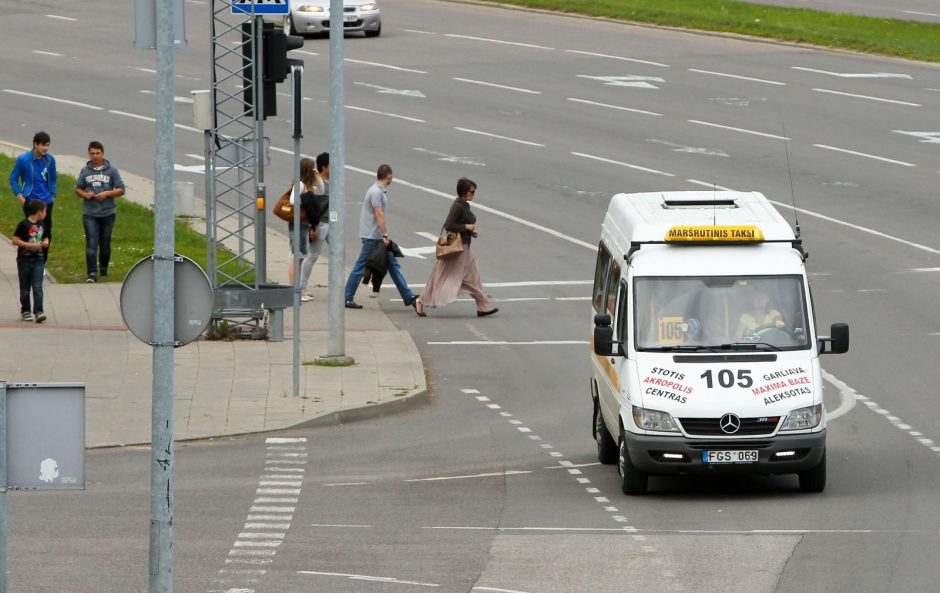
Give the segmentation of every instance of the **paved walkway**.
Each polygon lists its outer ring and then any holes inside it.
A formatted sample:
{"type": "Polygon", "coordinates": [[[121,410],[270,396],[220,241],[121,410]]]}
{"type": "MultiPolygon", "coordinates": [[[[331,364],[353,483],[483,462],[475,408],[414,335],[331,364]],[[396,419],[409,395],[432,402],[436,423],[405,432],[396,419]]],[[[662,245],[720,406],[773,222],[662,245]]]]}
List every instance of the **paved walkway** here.
{"type": "MultiPolygon", "coordinates": [[[[200,340],[175,350],[174,393],[174,434],[177,441],[274,430],[305,424],[335,423],[392,412],[428,399],[424,370],[420,355],[408,332],[399,329],[366,292],[359,291],[364,310],[346,312],[346,353],[358,363],[350,367],[301,366],[300,397],[292,397],[293,310],[285,310],[284,342],[200,340]]],[[[0,241],[0,350],[0,379],[15,383],[79,382],[86,384],[86,443],[89,448],[147,443],[151,435],[152,350],[127,331],[120,312],[121,283],[81,284],[44,283],[46,323],[20,322],[18,282],[14,249],[6,239],[0,241]]],[[[301,312],[301,360],[310,361],[327,352],[327,254],[315,266],[310,282],[314,300],[303,304],[301,312]]],[[[268,229],[268,278],[286,285],[289,248],[286,235],[268,229]]],[[[122,170],[129,200],[152,207],[153,181],[122,170]]],[[[85,158],[56,155],[59,172],[75,175],[85,163],[85,158]]],[[[0,149],[11,155],[27,149],[0,142],[0,149]]],[[[60,188],[60,199],[68,199],[69,188],[60,188]]],[[[203,202],[196,200],[196,213],[204,212],[203,202]]]]}

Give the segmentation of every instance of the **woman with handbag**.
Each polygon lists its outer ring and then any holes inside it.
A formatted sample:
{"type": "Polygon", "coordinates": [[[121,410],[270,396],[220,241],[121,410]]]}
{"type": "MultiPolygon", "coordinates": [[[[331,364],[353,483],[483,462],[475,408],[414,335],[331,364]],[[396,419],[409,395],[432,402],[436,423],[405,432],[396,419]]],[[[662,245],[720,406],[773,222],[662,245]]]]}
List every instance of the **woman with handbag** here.
{"type": "Polygon", "coordinates": [[[474,198],[477,184],[466,178],[460,178],[457,184],[457,198],[452,205],[443,226],[443,232],[450,234],[450,241],[443,246],[439,240],[438,256],[424,290],[415,303],[415,309],[418,316],[425,317],[425,307],[442,307],[456,300],[459,293],[468,293],[475,299],[478,317],[485,317],[497,312],[498,308],[488,306],[493,297],[484,291],[475,259],[470,248],[471,240],[479,235],[475,229],[476,217],[470,208],[470,203],[474,198]],[[462,243],[462,250],[457,247],[457,242],[462,243]]]}
{"type": "MultiPolygon", "coordinates": [[[[300,162],[300,179],[302,186],[300,202],[305,221],[301,222],[300,242],[301,272],[300,284],[302,301],[306,302],[314,299],[308,290],[309,278],[314,264],[321,250],[317,249],[316,258],[312,256],[310,244],[321,239],[318,235],[318,224],[320,217],[320,196],[324,195],[324,184],[318,173],[315,160],[308,158],[303,158],[300,162]]],[[[288,271],[289,285],[294,286],[294,271],[293,248],[295,237],[295,231],[293,222],[288,222],[291,252],[288,271]]],[[[293,194],[290,202],[293,204],[293,194]]]]}

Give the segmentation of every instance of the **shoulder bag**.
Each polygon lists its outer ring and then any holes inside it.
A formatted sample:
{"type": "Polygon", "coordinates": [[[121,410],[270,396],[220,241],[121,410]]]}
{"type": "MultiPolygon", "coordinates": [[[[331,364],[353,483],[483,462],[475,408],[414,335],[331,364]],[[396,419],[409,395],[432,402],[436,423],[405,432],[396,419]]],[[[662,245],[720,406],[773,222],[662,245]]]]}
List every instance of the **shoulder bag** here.
{"type": "Polygon", "coordinates": [[[437,259],[441,260],[451,258],[460,254],[464,249],[464,247],[461,233],[446,232],[442,227],[442,231],[437,241],[435,252],[437,259]]]}
{"type": "MultiPolygon", "coordinates": [[[[290,199],[293,188],[288,188],[288,190],[284,192],[275,205],[273,209],[274,215],[283,220],[289,223],[294,223],[294,205],[290,203],[290,199]]],[[[301,223],[307,223],[308,220],[305,209],[301,208],[300,211],[300,217],[301,223]]]]}

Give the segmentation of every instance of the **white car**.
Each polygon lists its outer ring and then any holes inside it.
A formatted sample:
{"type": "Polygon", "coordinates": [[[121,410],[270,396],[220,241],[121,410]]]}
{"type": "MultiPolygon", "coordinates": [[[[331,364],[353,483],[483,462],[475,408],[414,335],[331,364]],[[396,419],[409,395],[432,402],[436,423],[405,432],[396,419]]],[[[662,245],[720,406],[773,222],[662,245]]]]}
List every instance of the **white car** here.
{"type": "MultiPolygon", "coordinates": [[[[313,34],[328,34],[330,26],[330,0],[289,0],[290,8],[290,14],[284,17],[283,24],[286,34],[302,35],[313,34]]],[[[345,32],[364,32],[366,37],[378,37],[381,32],[381,17],[377,2],[366,0],[344,0],[344,9],[343,18],[345,32]]]]}

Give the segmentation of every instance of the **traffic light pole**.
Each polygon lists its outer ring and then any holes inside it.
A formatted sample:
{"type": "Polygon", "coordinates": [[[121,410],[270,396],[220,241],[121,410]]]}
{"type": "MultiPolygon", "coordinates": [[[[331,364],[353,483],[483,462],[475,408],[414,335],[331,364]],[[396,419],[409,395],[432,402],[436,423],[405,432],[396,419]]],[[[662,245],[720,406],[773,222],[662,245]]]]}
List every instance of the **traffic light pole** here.
{"type": "MultiPolygon", "coordinates": [[[[300,257],[300,244],[303,239],[301,235],[302,231],[301,225],[302,189],[300,175],[300,159],[303,122],[302,121],[302,89],[303,67],[292,65],[290,71],[292,86],[293,134],[293,169],[294,203],[293,215],[294,227],[293,256],[294,282],[293,309],[293,367],[292,371],[293,379],[293,396],[298,398],[300,389],[299,369],[300,365],[300,342],[301,322],[300,318],[301,298],[301,287],[302,267],[300,257]]],[[[317,221],[309,221],[315,227],[317,221]]]]}

